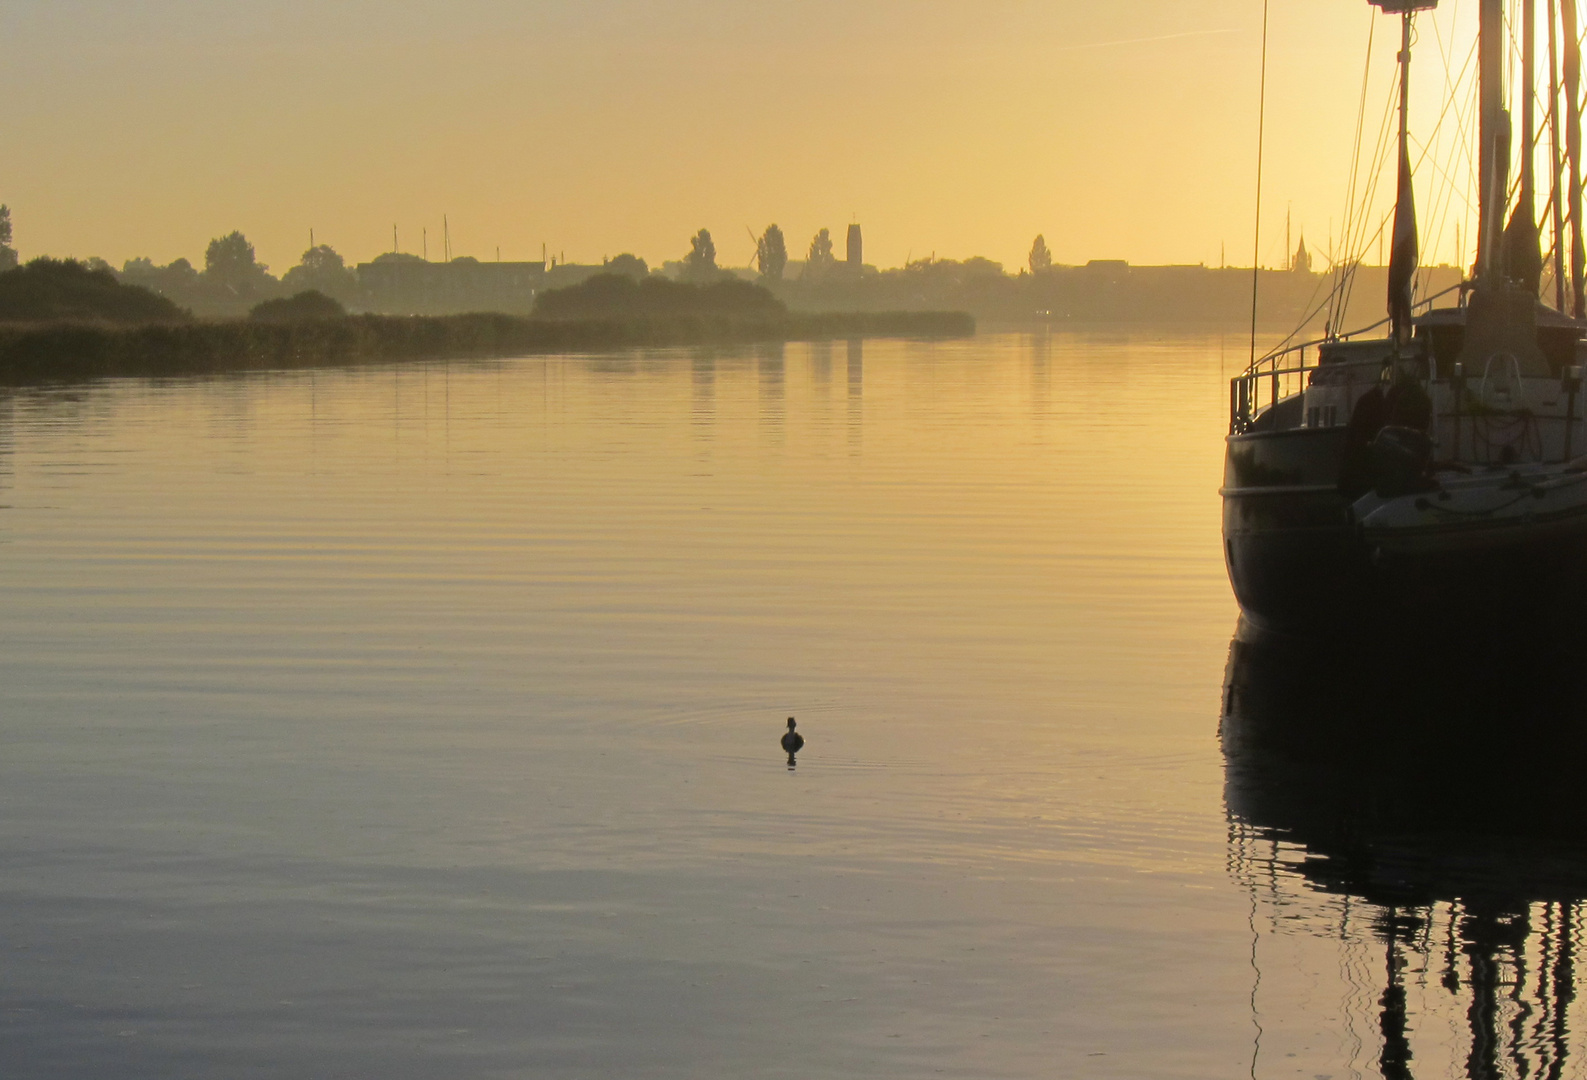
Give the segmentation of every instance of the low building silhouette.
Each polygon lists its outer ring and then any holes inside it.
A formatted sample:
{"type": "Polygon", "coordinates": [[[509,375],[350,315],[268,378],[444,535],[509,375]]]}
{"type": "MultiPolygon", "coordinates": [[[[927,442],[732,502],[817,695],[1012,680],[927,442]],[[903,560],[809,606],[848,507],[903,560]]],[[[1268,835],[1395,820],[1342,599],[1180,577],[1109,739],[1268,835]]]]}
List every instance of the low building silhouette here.
{"type": "Polygon", "coordinates": [[[356,267],[364,308],[380,314],[444,314],[477,311],[497,311],[512,314],[528,314],[537,294],[547,287],[548,271],[542,262],[484,262],[465,256],[446,262],[431,262],[412,255],[389,253],[356,267]]]}

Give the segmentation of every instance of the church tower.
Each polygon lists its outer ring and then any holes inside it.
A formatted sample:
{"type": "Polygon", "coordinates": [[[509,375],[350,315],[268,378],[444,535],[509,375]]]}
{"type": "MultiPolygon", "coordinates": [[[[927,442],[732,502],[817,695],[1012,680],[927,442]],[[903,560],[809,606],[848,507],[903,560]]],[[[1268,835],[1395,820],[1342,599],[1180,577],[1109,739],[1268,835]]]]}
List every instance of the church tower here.
{"type": "Polygon", "coordinates": [[[1312,260],[1304,241],[1304,234],[1302,234],[1299,244],[1292,258],[1291,271],[1300,274],[1310,274],[1312,267],[1312,260]]]}

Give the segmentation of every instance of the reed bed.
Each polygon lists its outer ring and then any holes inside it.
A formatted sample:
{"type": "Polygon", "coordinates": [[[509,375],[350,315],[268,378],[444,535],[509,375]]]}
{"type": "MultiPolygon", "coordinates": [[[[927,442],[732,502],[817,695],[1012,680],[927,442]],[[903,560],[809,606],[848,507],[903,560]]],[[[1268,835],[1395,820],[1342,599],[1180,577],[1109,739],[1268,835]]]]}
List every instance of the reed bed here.
{"type": "Polygon", "coordinates": [[[11,385],[117,377],[165,377],[396,361],[610,350],[628,348],[882,337],[944,338],[974,335],[976,325],[970,315],[954,312],[794,313],[759,318],[680,316],[635,319],[552,320],[485,314],[422,317],[364,315],[284,323],[237,321],[146,324],[127,326],[88,323],[0,324],[0,383],[11,385]]]}

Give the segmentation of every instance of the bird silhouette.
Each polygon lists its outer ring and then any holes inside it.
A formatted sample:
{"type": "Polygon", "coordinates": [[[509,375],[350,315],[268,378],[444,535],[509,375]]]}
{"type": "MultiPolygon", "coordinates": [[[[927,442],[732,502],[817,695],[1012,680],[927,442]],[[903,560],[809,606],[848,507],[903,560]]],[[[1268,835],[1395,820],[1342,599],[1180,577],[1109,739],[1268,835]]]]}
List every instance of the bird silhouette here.
{"type": "Polygon", "coordinates": [[[805,743],[804,737],[796,731],[796,722],[793,717],[789,717],[787,723],[787,730],[781,740],[782,749],[788,754],[788,765],[795,765],[795,756],[803,747],[805,743]]]}

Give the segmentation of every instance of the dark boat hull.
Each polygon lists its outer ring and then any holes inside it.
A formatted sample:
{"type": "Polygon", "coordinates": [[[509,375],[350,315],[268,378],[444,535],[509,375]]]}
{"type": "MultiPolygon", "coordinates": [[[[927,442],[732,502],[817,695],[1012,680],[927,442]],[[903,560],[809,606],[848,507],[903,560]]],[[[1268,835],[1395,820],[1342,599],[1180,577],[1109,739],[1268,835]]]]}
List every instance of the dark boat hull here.
{"type": "Polygon", "coordinates": [[[1245,617],[1263,631],[1307,637],[1368,633],[1475,636],[1551,629],[1576,633],[1587,601],[1587,518],[1579,527],[1482,550],[1459,550],[1404,558],[1376,550],[1353,523],[1349,501],[1337,486],[1346,446],[1343,428],[1232,435],[1228,438],[1223,503],[1225,554],[1231,583],[1245,617]]]}
{"type": "Polygon", "coordinates": [[[1351,522],[1350,505],[1337,486],[1345,449],[1345,429],[1332,428],[1232,435],[1227,439],[1223,500],[1224,555],[1234,592],[1246,617],[1266,629],[1296,632],[1313,631],[1349,622],[1359,615],[1372,569],[1370,559],[1351,522]]]}

